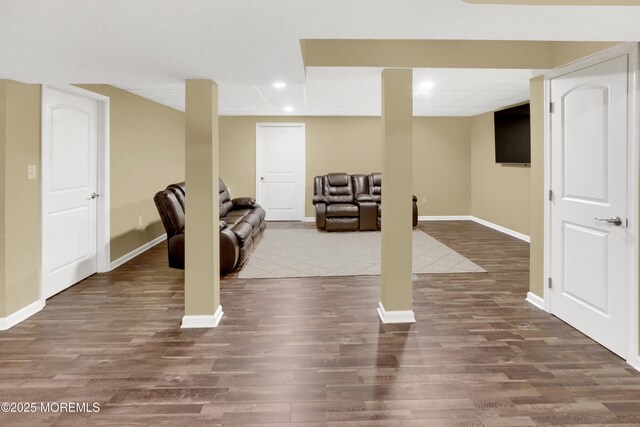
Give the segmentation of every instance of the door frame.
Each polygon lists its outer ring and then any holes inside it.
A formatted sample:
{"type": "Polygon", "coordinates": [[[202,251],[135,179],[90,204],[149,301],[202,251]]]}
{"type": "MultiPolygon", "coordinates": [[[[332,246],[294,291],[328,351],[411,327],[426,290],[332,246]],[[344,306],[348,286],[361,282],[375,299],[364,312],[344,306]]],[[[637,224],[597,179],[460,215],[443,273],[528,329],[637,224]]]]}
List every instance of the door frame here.
{"type": "Polygon", "coordinates": [[[47,109],[48,91],[52,89],[58,91],[94,100],[98,102],[98,119],[97,128],[98,132],[97,147],[97,192],[101,196],[97,198],[96,213],[96,220],[97,272],[110,272],[110,98],[72,85],[43,85],[41,91],[41,133],[40,156],[40,195],[41,201],[40,274],[39,298],[44,307],[46,298],[44,296],[44,248],[43,241],[46,230],[45,214],[47,207],[47,203],[44,190],[45,183],[48,178],[49,164],[45,162],[46,157],[50,151],[49,140],[46,136],[47,109]]]}
{"type": "Polygon", "coordinates": [[[640,121],[638,117],[639,93],[638,95],[639,81],[638,61],[640,44],[636,43],[624,43],[548,72],[544,76],[544,106],[545,110],[544,131],[544,238],[544,309],[551,314],[551,301],[552,295],[546,283],[551,273],[551,217],[552,203],[547,196],[551,188],[552,177],[551,164],[551,112],[549,107],[551,99],[551,79],[580,70],[623,55],[629,55],[628,91],[627,176],[627,199],[628,203],[626,216],[629,220],[627,247],[627,273],[628,281],[627,296],[626,355],[623,356],[629,364],[640,370],[640,364],[638,327],[639,321],[639,255],[638,248],[639,244],[640,164],[639,158],[640,152],[640,121]]]}
{"type": "Polygon", "coordinates": [[[256,124],[256,139],[255,146],[256,150],[255,179],[255,189],[256,199],[260,201],[262,193],[259,176],[259,167],[263,152],[260,144],[259,133],[261,128],[282,127],[296,127],[302,129],[302,152],[303,162],[301,168],[301,172],[302,176],[300,182],[297,183],[298,189],[303,196],[299,202],[300,216],[299,221],[304,221],[305,217],[306,201],[305,180],[306,182],[306,130],[305,123],[301,122],[289,122],[285,123],[277,122],[260,122],[256,124]]]}

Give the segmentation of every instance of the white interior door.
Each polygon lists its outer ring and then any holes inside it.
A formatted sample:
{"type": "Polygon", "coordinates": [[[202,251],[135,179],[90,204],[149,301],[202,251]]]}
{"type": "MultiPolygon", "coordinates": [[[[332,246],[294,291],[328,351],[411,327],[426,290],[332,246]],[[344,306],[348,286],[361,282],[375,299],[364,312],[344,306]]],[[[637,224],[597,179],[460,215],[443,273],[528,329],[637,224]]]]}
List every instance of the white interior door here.
{"type": "Polygon", "coordinates": [[[42,288],[45,299],[56,294],[97,271],[97,247],[96,243],[97,229],[97,152],[98,130],[98,101],[69,93],[47,88],[45,97],[42,162],[43,217],[42,256],[42,288]]]}
{"type": "Polygon", "coordinates": [[[304,220],[304,210],[305,196],[304,192],[305,164],[305,141],[304,124],[258,124],[256,130],[257,135],[256,142],[256,175],[257,179],[256,188],[256,196],[258,203],[266,210],[266,219],[271,221],[288,220],[304,220]]]}
{"type": "Polygon", "coordinates": [[[628,114],[629,105],[628,82],[628,55],[623,55],[550,79],[550,92],[553,109],[551,116],[551,187],[553,194],[550,211],[551,241],[551,290],[551,312],[617,354],[626,356],[628,278],[627,274],[628,250],[627,214],[628,114]]]}

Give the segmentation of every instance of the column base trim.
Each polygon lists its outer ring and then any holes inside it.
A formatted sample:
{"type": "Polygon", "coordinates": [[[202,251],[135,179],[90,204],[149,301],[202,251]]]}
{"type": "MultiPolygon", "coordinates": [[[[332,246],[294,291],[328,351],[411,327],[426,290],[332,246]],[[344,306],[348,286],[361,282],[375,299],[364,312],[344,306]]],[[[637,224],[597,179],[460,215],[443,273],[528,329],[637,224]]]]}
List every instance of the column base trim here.
{"type": "Polygon", "coordinates": [[[380,320],[384,323],[388,324],[409,323],[416,323],[415,316],[413,310],[404,310],[386,311],[382,303],[383,302],[379,302],[377,310],[380,320]]]}
{"type": "Polygon", "coordinates": [[[215,315],[187,315],[183,316],[182,321],[181,328],[213,328],[217,327],[219,323],[222,318],[224,313],[220,304],[214,314],[215,315]]]}

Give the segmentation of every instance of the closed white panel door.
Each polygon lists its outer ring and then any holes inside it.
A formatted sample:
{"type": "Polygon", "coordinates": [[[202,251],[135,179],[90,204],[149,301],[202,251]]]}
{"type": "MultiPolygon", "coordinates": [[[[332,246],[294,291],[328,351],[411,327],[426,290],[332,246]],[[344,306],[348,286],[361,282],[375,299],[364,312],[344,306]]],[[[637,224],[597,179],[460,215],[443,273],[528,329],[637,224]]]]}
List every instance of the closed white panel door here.
{"type": "Polygon", "coordinates": [[[300,125],[257,125],[257,183],[256,196],[258,203],[266,210],[266,219],[271,221],[286,220],[302,220],[304,216],[304,180],[305,148],[304,127],[300,125]]]}
{"type": "Polygon", "coordinates": [[[551,205],[551,312],[619,355],[626,355],[627,239],[626,219],[627,203],[628,56],[624,55],[550,80],[553,106],[551,117],[551,187],[553,194],[551,205]]]}
{"type": "Polygon", "coordinates": [[[45,114],[42,155],[43,205],[43,291],[45,299],[56,294],[97,271],[97,248],[96,244],[97,224],[97,133],[98,105],[97,101],[47,88],[45,96],[45,114]]]}

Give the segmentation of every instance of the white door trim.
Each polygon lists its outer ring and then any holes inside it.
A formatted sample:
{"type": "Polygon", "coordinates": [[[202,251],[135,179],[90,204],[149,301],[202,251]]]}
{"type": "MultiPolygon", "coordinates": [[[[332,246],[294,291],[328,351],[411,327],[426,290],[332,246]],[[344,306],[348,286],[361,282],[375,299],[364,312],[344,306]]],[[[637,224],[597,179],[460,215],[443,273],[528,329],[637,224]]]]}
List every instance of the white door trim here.
{"type": "Polygon", "coordinates": [[[97,272],[110,272],[110,98],[72,85],[48,85],[42,84],[41,113],[41,164],[40,168],[41,208],[41,238],[40,285],[39,298],[43,305],[45,304],[44,289],[44,270],[43,266],[44,254],[42,242],[45,231],[46,198],[44,196],[44,185],[48,168],[44,160],[44,155],[49,149],[44,145],[48,139],[45,134],[46,130],[47,106],[48,88],[98,101],[98,127],[97,156],[98,160],[97,171],[97,186],[99,195],[96,208],[97,216],[97,234],[96,238],[97,250],[97,272]]]}
{"type": "MultiPolygon", "coordinates": [[[[548,107],[551,97],[551,79],[624,55],[629,55],[628,95],[629,93],[627,154],[628,162],[627,191],[628,205],[626,215],[629,220],[628,232],[629,234],[627,251],[628,261],[628,276],[629,285],[627,297],[627,348],[626,361],[634,367],[640,367],[638,328],[639,320],[639,262],[638,255],[640,214],[639,210],[640,196],[640,171],[639,152],[640,140],[638,111],[639,97],[638,91],[639,85],[638,62],[640,43],[625,43],[551,71],[545,74],[545,111],[544,136],[544,195],[548,194],[551,187],[551,113],[548,107]]],[[[550,222],[552,205],[548,197],[545,197],[544,224],[544,310],[551,313],[551,292],[546,284],[551,271],[551,226],[550,222]]]]}
{"type": "Polygon", "coordinates": [[[303,144],[302,149],[302,154],[304,161],[301,168],[302,174],[302,179],[296,184],[299,186],[299,190],[303,196],[300,202],[300,216],[298,220],[303,221],[305,220],[306,194],[305,190],[306,172],[306,132],[305,123],[295,122],[286,123],[276,122],[261,122],[256,124],[256,140],[255,144],[256,149],[255,166],[255,177],[256,199],[261,200],[261,188],[258,170],[262,156],[262,150],[258,136],[260,128],[279,127],[297,127],[302,129],[303,144]]]}

